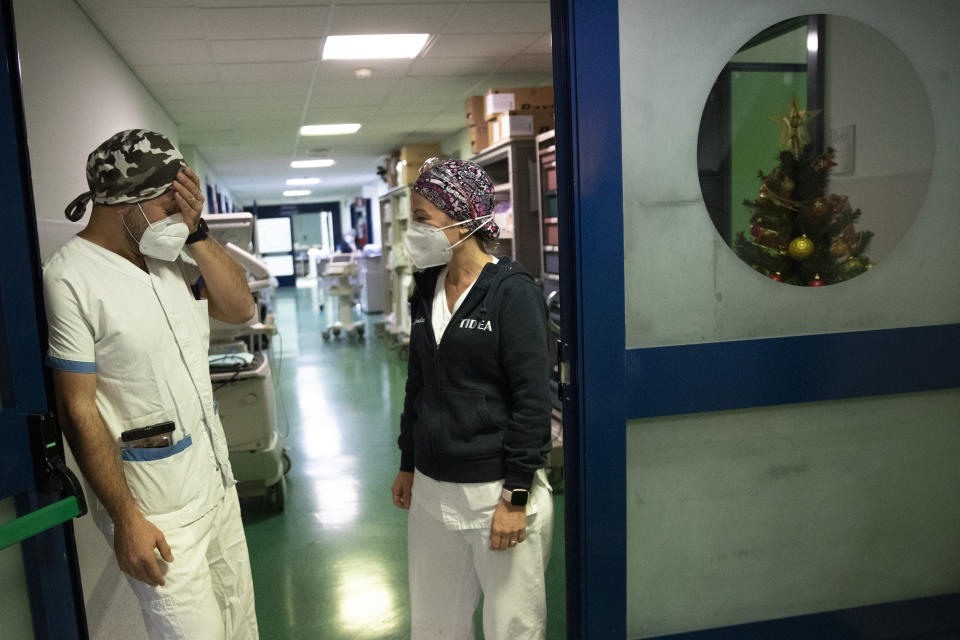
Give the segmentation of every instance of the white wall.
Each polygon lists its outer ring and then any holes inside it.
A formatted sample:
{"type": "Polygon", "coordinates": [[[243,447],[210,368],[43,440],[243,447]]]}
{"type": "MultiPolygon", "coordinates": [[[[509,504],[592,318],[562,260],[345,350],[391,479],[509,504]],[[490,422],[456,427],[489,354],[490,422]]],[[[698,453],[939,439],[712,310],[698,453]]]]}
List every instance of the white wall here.
{"type": "MultiPolygon", "coordinates": [[[[115,132],[131,127],[158,130],[177,142],[176,125],[155,101],[73,0],[15,0],[14,5],[34,192],[43,257],[49,256],[56,247],[83,227],[86,221],[67,223],[62,212],[69,201],[87,189],[84,169],[88,153],[115,132]]],[[[133,640],[146,637],[137,602],[112,559],[112,551],[88,515],[75,523],[79,558],[91,638],[98,640],[116,639],[133,640]]],[[[74,460],[67,463],[77,470],[74,460]]]]}
{"type": "MultiPolygon", "coordinates": [[[[627,348],[817,333],[960,322],[960,214],[958,123],[960,56],[953,27],[960,22],[960,3],[936,0],[909,7],[896,0],[727,0],[709,3],[692,0],[620,1],[621,95],[624,184],[625,320],[627,348]],[[915,224],[887,258],[864,276],[819,290],[786,286],[763,277],[739,260],[714,231],[701,197],[696,168],[696,144],[702,107],[718,72],[740,46],[766,27],[801,13],[829,13],[852,17],[877,29],[896,44],[915,67],[932,108],[934,160],[930,187],[915,224]]],[[[960,391],[940,392],[630,421],[627,426],[628,584],[627,637],[635,638],[960,590],[960,503],[955,499],[960,492],[960,391]]],[[[876,99],[902,100],[892,85],[876,99]]],[[[871,52],[860,47],[856,66],[871,59],[871,52]]]]}
{"type": "Polygon", "coordinates": [[[234,200],[233,195],[209,164],[206,159],[196,147],[191,145],[184,145],[179,148],[186,162],[194,171],[200,179],[202,192],[205,199],[204,204],[203,214],[208,214],[211,210],[211,204],[207,198],[208,194],[207,189],[208,183],[215,185],[222,195],[226,195],[234,204],[235,209],[240,210],[240,204],[234,200]]]}
{"type": "Polygon", "coordinates": [[[855,165],[853,173],[832,176],[831,192],[849,196],[851,205],[863,211],[858,228],[875,232],[868,254],[876,262],[883,262],[910,229],[925,198],[931,175],[935,145],[933,120],[926,91],[910,60],[876,30],[849,18],[830,16],[826,24],[826,88],[824,118],[828,141],[831,128],[851,124],[856,126],[855,165]]]}

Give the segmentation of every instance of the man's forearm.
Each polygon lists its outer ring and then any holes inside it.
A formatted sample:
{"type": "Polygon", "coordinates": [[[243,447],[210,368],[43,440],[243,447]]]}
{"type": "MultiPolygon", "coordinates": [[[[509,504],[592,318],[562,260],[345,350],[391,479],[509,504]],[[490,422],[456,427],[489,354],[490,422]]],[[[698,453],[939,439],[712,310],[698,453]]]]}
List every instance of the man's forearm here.
{"type": "Polygon", "coordinates": [[[65,410],[61,403],[59,411],[61,426],[84,476],[115,523],[140,513],[126,483],[118,448],[95,406],[65,410]]]}
{"type": "Polygon", "coordinates": [[[244,270],[214,238],[208,238],[187,246],[196,261],[203,277],[212,316],[221,320],[238,324],[248,321],[255,313],[256,307],[251,295],[244,270]]]}

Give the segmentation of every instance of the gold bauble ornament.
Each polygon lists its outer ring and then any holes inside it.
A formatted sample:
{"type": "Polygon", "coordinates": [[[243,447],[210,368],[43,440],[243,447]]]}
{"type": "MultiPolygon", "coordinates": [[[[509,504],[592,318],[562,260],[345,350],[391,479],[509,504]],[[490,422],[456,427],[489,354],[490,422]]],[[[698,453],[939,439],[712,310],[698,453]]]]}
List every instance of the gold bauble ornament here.
{"type": "Polygon", "coordinates": [[[788,252],[791,258],[798,261],[804,260],[810,257],[814,251],[814,244],[805,234],[791,240],[788,248],[788,252]]]}

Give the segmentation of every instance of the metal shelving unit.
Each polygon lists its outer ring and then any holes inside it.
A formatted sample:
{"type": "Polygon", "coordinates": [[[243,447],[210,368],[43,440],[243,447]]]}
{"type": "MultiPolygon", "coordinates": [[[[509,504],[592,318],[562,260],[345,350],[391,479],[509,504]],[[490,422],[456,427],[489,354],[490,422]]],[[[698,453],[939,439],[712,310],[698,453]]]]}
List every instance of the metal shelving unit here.
{"type": "Polygon", "coordinates": [[[540,276],[542,266],[540,256],[539,206],[537,166],[535,142],[532,138],[513,140],[507,140],[485,149],[471,159],[486,170],[495,184],[495,220],[502,230],[495,253],[518,261],[536,278],[540,276]]]}
{"type": "Polygon", "coordinates": [[[385,338],[391,346],[398,348],[401,358],[406,359],[409,347],[410,324],[409,309],[407,301],[412,289],[413,266],[403,247],[403,236],[409,225],[411,215],[410,208],[410,187],[405,185],[392,189],[380,197],[382,254],[382,263],[384,271],[384,295],[388,305],[388,318],[383,324],[377,325],[377,334],[385,338]]]}

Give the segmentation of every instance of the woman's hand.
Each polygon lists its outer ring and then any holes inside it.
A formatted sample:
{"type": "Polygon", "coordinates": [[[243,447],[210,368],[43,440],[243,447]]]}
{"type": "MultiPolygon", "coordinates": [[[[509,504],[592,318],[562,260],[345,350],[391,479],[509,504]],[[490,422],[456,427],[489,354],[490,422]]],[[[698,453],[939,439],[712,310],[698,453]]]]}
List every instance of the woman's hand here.
{"type": "Polygon", "coordinates": [[[410,504],[414,474],[410,472],[399,471],[392,487],[393,504],[402,509],[410,509],[410,504]]]}
{"type": "Polygon", "coordinates": [[[501,498],[498,503],[492,519],[490,550],[495,551],[505,551],[524,541],[526,537],[526,506],[513,506],[501,498]]]}

